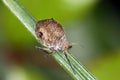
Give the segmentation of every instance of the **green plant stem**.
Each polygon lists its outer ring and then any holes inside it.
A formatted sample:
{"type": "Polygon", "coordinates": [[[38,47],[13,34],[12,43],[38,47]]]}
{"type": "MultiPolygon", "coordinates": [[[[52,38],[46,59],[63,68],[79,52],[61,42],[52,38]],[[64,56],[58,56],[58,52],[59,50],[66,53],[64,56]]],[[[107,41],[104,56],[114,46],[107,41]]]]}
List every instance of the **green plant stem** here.
{"type": "MultiPolygon", "coordinates": [[[[55,54],[52,54],[52,56],[58,63],[58,65],[59,63],[61,67],[64,68],[65,71],[75,80],[96,80],[96,78],[88,71],[87,70],[84,66],[77,61],[72,54],[69,53],[67,54],[69,59],[70,59],[71,62],[76,73],[73,73],[73,71],[70,66],[63,53],[64,52],[58,52],[60,51],[56,52],[55,54]]],[[[35,25],[37,21],[22,5],[16,0],[2,0],[6,6],[10,9],[13,14],[14,12],[14,14],[25,26],[32,34],[37,39],[36,35],[35,34],[35,30],[34,32],[35,25]]],[[[41,42],[40,44],[42,45],[41,42]]]]}

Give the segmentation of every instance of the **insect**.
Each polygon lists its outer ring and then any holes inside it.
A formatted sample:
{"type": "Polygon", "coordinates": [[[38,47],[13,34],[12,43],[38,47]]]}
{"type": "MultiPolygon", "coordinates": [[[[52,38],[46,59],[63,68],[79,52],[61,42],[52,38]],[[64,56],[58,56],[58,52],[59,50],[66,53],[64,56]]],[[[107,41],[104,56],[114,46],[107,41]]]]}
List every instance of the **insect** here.
{"type": "Polygon", "coordinates": [[[38,39],[42,42],[45,47],[46,48],[42,48],[38,47],[41,49],[45,50],[49,50],[53,52],[58,51],[63,51],[66,57],[66,58],[68,61],[72,69],[72,66],[69,59],[68,60],[67,52],[66,51],[72,47],[70,43],[66,38],[65,32],[64,31],[61,25],[62,24],[60,24],[52,18],[51,19],[47,19],[38,21],[35,28],[35,33],[38,39]]]}

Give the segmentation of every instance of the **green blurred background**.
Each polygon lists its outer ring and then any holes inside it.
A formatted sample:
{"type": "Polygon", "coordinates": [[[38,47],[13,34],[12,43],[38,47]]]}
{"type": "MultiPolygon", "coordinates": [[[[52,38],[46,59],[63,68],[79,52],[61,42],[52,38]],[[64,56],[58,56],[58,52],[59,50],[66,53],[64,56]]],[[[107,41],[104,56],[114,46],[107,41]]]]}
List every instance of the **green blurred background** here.
{"type": "MultiPolygon", "coordinates": [[[[26,0],[19,0],[22,5],[38,20],[49,18],[53,18],[62,24],[66,32],[68,40],[72,43],[74,43],[77,45],[73,45],[73,47],[70,51],[77,57],[79,61],[83,64],[100,80],[119,80],[120,70],[120,14],[120,5],[119,1],[115,0],[30,0],[32,1],[26,0]]],[[[40,45],[38,43],[28,30],[23,26],[20,22],[0,0],[0,80],[72,80],[64,71],[50,56],[46,56],[45,54],[40,52],[39,50],[35,48],[36,45],[40,45]]]]}

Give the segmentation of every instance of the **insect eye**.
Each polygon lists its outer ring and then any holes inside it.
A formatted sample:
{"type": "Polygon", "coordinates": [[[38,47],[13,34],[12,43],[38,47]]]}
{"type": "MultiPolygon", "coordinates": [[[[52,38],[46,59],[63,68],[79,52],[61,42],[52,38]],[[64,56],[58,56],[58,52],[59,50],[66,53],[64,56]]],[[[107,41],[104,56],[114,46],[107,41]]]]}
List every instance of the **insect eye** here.
{"type": "Polygon", "coordinates": [[[44,35],[43,34],[42,32],[39,32],[38,35],[40,38],[44,35]]]}

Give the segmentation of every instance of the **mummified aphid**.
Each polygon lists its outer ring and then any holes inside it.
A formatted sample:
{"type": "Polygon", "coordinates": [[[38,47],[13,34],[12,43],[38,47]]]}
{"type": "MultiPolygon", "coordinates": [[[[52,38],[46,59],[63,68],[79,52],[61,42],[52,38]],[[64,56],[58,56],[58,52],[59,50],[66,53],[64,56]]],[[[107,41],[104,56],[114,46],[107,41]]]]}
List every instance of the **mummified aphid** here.
{"type": "MultiPolygon", "coordinates": [[[[46,20],[41,20],[37,22],[35,29],[35,33],[37,37],[43,44],[46,48],[52,51],[63,51],[72,69],[72,67],[70,61],[68,58],[66,53],[68,53],[66,51],[70,48],[72,47],[70,43],[67,41],[65,33],[61,25],[53,19],[44,19],[46,20]]],[[[41,49],[43,49],[42,47],[41,49]]]]}

